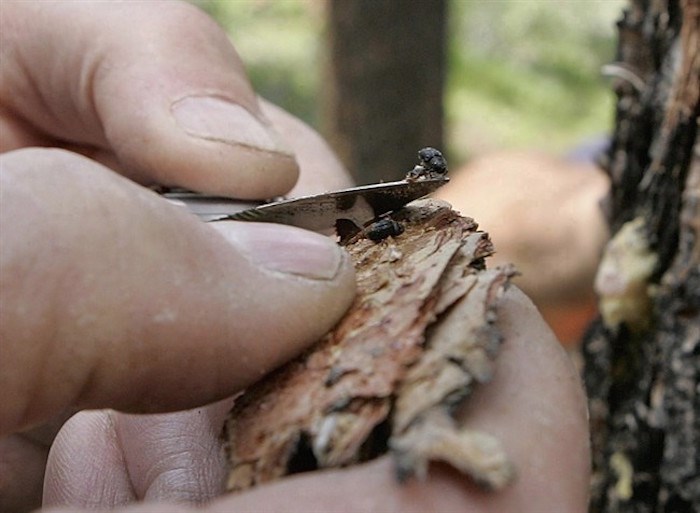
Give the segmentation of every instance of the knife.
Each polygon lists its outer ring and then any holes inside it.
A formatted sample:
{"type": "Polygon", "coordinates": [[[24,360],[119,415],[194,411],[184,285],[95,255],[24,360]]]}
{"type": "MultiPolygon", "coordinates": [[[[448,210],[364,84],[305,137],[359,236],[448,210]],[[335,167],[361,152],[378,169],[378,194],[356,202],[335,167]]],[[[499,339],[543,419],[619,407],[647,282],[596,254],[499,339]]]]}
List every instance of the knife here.
{"type": "Polygon", "coordinates": [[[352,222],[357,228],[361,229],[376,218],[399,209],[412,201],[426,196],[448,182],[449,178],[443,175],[413,180],[404,180],[366,185],[319,194],[261,204],[177,190],[163,193],[164,197],[174,203],[186,207],[201,219],[208,222],[230,220],[281,223],[319,232],[323,232],[338,226],[338,221],[344,220],[352,222]]]}

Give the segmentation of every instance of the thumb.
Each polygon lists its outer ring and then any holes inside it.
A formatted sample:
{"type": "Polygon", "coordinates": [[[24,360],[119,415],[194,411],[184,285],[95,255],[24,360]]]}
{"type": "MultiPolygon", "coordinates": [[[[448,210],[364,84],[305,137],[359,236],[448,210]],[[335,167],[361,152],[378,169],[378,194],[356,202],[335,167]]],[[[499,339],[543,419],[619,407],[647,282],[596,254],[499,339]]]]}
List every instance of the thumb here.
{"type": "Polygon", "coordinates": [[[233,394],[288,359],[329,330],[353,300],[354,280],[350,259],[331,239],[291,227],[250,223],[220,223],[216,230],[160,197],[88,159],[61,150],[27,149],[2,155],[0,178],[0,391],[0,436],[45,420],[68,407],[109,407],[131,411],[163,411],[192,407],[233,394]]]}
{"type": "Polygon", "coordinates": [[[59,145],[88,155],[141,182],[180,186],[203,192],[245,198],[267,198],[286,193],[295,184],[299,169],[292,153],[263,114],[237,54],[222,30],[198,8],[179,2],[107,3],[103,2],[15,3],[4,6],[0,14],[3,63],[0,93],[0,123],[6,142],[3,150],[32,145],[59,145]]]}

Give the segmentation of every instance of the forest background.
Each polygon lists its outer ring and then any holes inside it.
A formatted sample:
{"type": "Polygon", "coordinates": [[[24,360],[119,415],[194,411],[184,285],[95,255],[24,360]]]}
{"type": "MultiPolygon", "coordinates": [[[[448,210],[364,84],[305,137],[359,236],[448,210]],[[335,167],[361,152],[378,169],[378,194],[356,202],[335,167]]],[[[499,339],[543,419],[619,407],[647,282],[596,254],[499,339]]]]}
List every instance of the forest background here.
{"type": "MultiPolygon", "coordinates": [[[[613,94],[601,71],[602,67],[613,60],[616,37],[615,24],[625,3],[621,0],[451,0],[448,5],[447,48],[447,74],[444,94],[446,143],[453,167],[473,156],[496,150],[527,148],[565,156],[578,148],[596,145],[611,129],[614,110],[613,94]]],[[[194,2],[211,14],[224,26],[242,58],[256,90],[264,97],[283,107],[324,133],[322,105],[327,42],[326,3],[322,0],[204,0],[194,2]]]]}

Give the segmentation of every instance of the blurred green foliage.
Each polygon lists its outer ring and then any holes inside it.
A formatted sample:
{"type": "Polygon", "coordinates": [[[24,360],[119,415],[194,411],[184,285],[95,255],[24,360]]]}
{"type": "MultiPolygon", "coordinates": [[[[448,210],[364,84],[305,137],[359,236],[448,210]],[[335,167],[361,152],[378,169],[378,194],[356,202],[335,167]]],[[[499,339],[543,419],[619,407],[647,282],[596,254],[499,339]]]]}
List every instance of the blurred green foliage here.
{"type": "Polygon", "coordinates": [[[525,147],[559,153],[587,139],[609,131],[612,123],[614,105],[612,93],[600,74],[600,67],[614,58],[616,33],[614,23],[619,16],[625,2],[613,0],[506,1],[475,0],[452,2],[450,19],[449,70],[446,100],[449,145],[454,155],[460,157],[495,149],[525,147]]]}
{"type": "Polygon", "coordinates": [[[324,9],[323,0],[200,0],[194,2],[210,14],[225,28],[243,61],[249,76],[257,93],[282,107],[314,126],[318,126],[320,77],[323,72],[321,62],[323,55],[324,9]]]}
{"type": "MultiPolygon", "coordinates": [[[[612,124],[613,98],[608,86],[600,77],[600,67],[613,59],[616,33],[614,25],[625,2],[619,0],[451,0],[449,20],[448,77],[445,98],[448,143],[451,155],[461,160],[473,154],[496,149],[529,147],[559,153],[581,141],[608,131],[612,124]]],[[[225,27],[241,56],[256,90],[262,95],[318,127],[324,56],[324,0],[201,0],[195,2],[211,14],[225,27]]]]}

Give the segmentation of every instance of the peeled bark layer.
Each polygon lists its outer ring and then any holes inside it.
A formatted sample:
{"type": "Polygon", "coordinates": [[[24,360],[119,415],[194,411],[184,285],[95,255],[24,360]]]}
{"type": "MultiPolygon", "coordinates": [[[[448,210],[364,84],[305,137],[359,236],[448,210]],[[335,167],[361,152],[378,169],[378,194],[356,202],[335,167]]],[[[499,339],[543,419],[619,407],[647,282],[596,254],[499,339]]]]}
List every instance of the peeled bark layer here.
{"type": "Polygon", "coordinates": [[[475,221],[460,216],[445,203],[433,201],[414,202],[393,217],[406,228],[402,235],[375,242],[359,234],[345,244],[356,265],[358,292],[354,304],[334,330],[309,351],[246,391],[236,402],[226,425],[230,471],[228,490],[243,490],[296,472],[355,464],[391,452],[394,456],[398,479],[425,476],[429,461],[444,461],[489,488],[501,488],[514,476],[510,462],[496,439],[458,424],[452,414],[477,384],[489,381],[501,338],[494,325],[499,299],[514,272],[512,266],[485,270],[484,259],[494,251],[487,234],[478,231],[475,221]]]}

